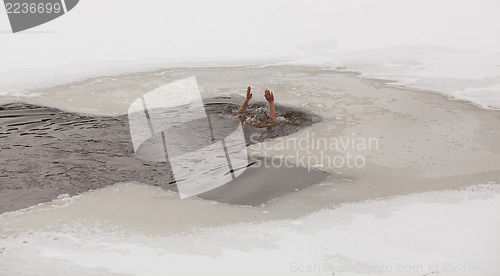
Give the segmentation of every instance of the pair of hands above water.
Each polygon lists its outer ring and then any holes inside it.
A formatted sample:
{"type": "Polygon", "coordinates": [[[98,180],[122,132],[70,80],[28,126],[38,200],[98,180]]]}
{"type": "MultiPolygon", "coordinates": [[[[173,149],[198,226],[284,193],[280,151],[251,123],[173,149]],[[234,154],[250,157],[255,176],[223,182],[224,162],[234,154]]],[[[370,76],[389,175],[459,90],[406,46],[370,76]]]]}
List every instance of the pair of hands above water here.
{"type": "MultiPolygon", "coordinates": [[[[273,92],[266,89],[264,93],[264,95],[267,101],[270,103],[274,102],[274,97],[273,92]]],[[[247,94],[246,99],[249,100],[252,98],[251,88],[250,85],[247,89],[247,94]]]]}

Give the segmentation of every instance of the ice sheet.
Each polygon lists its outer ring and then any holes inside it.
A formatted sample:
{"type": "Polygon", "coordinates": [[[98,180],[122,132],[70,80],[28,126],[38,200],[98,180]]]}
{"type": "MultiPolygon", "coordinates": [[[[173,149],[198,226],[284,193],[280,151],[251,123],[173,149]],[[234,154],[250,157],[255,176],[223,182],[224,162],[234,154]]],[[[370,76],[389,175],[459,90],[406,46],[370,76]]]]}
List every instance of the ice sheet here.
{"type": "MultiPolygon", "coordinates": [[[[195,275],[208,272],[219,275],[232,275],[236,272],[240,275],[295,275],[300,272],[316,275],[356,275],[363,272],[372,275],[421,275],[432,272],[442,275],[498,275],[500,254],[499,220],[500,192],[497,185],[479,185],[459,191],[445,191],[410,195],[391,199],[348,204],[332,209],[323,210],[297,220],[285,220],[260,223],[244,223],[219,227],[198,228],[191,231],[168,235],[159,235],[142,231],[134,232],[120,227],[120,217],[103,220],[80,218],[73,224],[66,224],[51,230],[38,230],[29,226],[39,213],[64,212],[80,205],[79,201],[92,202],[93,197],[99,200],[101,193],[107,193],[105,189],[72,199],[62,199],[53,203],[54,207],[46,205],[2,215],[1,225],[4,230],[16,229],[13,235],[4,232],[0,244],[3,261],[0,266],[3,272],[8,274],[25,275],[35,272],[39,275],[105,273],[143,275],[195,275]]],[[[147,206],[136,206],[135,214],[148,214],[147,206]]],[[[137,196],[150,192],[148,188],[134,191],[137,196]]]]}
{"type": "Polygon", "coordinates": [[[6,13],[0,12],[0,95],[22,99],[31,96],[27,89],[50,86],[93,77],[172,66],[189,66],[191,61],[201,66],[242,64],[236,60],[260,60],[280,58],[291,60],[306,56],[306,60],[295,62],[320,65],[330,64],[361,72],[364,77],[398,80],[398,84],[438,91],[456,98],[468,100],[487,108],[499,108],[498,88],[500,39],[496,34],[500,33],[500,18],[495,14],[500,2],[488,0],[471,2],[443,1],[417,1],[403,4],[396,0],[319,1],[311,2],[278,0],[272,3],[262,0],[234,3],[228,0],[179,2],[150,0],[139,3],[114,0],[105,1],[89,0],[79,4],[67,15],[25,32],[11,34],[6,13]],[[436,45],[444,48],[433,50],[425,46],[395,49],[388,47],[398,45],[436,45]],[[373,51],[338,53],[356,49],[380,49],[373,51]],[[448,47],[473,50],[478,52],[457,51],[448,47]]]}

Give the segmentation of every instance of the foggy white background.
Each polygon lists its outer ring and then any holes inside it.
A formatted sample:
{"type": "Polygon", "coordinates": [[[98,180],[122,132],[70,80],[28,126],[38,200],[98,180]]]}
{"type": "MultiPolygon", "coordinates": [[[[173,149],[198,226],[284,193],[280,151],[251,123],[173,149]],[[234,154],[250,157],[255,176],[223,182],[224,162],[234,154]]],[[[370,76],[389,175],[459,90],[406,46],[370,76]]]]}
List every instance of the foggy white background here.
{"type": "Polygon", "coordinates": [[[48,23],[20,33],[12,34],[4,6],[0,10],[0,72],[11,69],[51,66],[79,62],[119,60],[133,60],[143,58],[177,58],[186,59],[228,57],[272,57],[297,54],[304,51],[323,49],[347,50],[377,48],[388,46],[422,44],[457,47],[457,48],[499,52],[500,46],[500,2],[493,0],[467,1],[425,1],[373,0],[335,1],[328,0],[305,1],[289,0],[267,1],[262,0],[246,1],[217,0],[213,1],[162,1],[148,0],[134,1],[112,0],[83,0],[67,14],[48,23]]]}

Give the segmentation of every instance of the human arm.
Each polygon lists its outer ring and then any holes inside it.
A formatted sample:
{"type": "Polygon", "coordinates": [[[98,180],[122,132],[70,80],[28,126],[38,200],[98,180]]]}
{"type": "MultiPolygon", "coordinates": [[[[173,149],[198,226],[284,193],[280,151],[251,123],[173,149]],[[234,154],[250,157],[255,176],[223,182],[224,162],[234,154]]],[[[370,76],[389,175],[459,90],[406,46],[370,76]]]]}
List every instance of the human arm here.
{"type": "Polygon", "coordinates": [[[238,113],[242,113],[245,110],[250,99],[252,98],[251,88],[250,85],[247,89],[247,95],[244,101],[240,107],[238,111],[238,113]]]}
{"type": "Polygon", "coordinates": [[[265,93],[265,97],[268,102],[269,102],[269,109],[270,107],[269,115],[272,119],[276,119],[276,114],[274,102],[274,97],[273,92],[270,91],[266,89],[265,93]]]}

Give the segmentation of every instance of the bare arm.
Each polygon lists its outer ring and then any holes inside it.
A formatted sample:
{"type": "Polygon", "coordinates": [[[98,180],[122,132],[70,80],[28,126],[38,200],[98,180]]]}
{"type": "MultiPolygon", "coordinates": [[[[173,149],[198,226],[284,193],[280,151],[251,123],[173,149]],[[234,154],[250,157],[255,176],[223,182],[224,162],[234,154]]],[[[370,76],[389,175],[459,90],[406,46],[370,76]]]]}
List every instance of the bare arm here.
{"type": "Polygon", "coordinates": [[[250,85],[247,89],[247,95],[244,101],[240,107],[238,111],[238,113],[242,113],[245,110],[250,99],[252,98],[251,88],[250,85]]]}
{"type": "Polygon", "coordinates": [[[270,112],[269,110],[269,115],[272,119],[276,119],[276,114],[274,102],[274,96],[272,91],[266,90],[265,93],[265,97],[268,102],[269,102],[270,112]]]}

